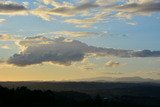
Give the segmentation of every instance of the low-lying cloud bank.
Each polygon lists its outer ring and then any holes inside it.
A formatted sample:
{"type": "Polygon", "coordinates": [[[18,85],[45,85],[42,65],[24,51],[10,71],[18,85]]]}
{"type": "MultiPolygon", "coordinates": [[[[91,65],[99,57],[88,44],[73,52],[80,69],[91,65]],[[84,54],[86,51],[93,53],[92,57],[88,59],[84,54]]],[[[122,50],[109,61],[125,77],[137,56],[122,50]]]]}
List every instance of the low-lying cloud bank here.
{"type": "Polygon", "coordinates": [[[99,56],[103,57],[107,56],[122,57],[126,58],[137,57],[160,57],[160,51],[141,50],[141,51],[128,50],[118,49],[108,48],[104,48],[92,46],[88,46],[88,45],[77,40],[72,40],[61,37],[53,39],[45,38],[47,37],[38,36],[36,37],[28,37],[23,40],[21,40],[18,44],[20,47],[21,51],[19,54],[15,54],[11,57],[9,58],[7,62],[8,64],[12,64],[18,66],[25,66],[35,64],[40,64],[44,62],[51,62],[57,64],[65,65],[68,66],[72,64],[72,62],[82,61],[87,55],[99,56]]]}

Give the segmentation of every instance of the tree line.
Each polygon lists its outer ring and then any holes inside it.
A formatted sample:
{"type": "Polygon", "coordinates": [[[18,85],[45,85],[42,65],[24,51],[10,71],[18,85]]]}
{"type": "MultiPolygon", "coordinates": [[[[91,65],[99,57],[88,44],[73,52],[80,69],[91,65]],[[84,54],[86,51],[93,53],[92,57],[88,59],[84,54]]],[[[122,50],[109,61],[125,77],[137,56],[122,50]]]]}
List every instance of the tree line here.
{"type": "MultiPolygon", "coordinates": [[[[112,98],[104,98],[98,95],[94,96],[79,92],[71,91],[64,91],[58,92],[47,90],[46,91],[40,90],[31,90],[26,87],[21,87],[14,89],[10,89],[0,86],[0,107],[129,107],[127,106],[134,107],[155,107],[160,105],[158,104],[146,103],[142,104],[144,105],[136,103],[136,100],[134,103],[132,99],[137,99],[137,97],[129,96],[124,96],[112,98]]],[[[155,101],[155,99],[149,99],[148,103],[150,100],[154,100],[156,103],[159,100],[155,101]]]]}

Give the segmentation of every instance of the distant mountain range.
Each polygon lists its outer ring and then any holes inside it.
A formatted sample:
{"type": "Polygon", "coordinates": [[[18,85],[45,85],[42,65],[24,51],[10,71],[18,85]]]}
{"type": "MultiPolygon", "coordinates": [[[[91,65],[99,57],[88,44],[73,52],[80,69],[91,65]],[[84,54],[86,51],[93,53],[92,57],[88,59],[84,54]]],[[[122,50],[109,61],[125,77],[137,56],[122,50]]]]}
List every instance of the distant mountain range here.
{"type": "Polygon", "coordinates": [[[160,80],[156,80],[148,78],[134,77],[123,77],[119,78],[107,77],[97,77],[93,78],[88,78],[73,80],[74,81],[79,81],[94,82],[123,82],[130,83],[130,82],[134,83],[143,82],[147,82],[160,83],[160,80]]]}

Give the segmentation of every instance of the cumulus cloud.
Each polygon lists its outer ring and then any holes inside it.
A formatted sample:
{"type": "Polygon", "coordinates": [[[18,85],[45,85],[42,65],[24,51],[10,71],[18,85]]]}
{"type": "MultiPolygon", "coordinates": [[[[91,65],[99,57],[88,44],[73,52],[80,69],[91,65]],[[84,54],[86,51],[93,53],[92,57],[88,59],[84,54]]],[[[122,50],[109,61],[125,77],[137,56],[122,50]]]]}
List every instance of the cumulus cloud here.
{"type": "Polygon", "coordinates": [[[15,2],[3,1],[4,2],[0,2],[0,15],[23,15],[27,14],[26,11],[27,13],[27,8],[24,6],[15,2]]]}
{"type": "Polygon", "coordinates": [[[38,37],[36,38],[26,38],[26,40],[20,42],[19,45],[26,48],[19,54],[16,54],[9,59],[8,62],[8,63],[13,64],[20,66],[24,66],[34,64],[38,64],[44,62],[49,62],[61,64],[65,65],[69,65],[74,61],[80,61],[84,58],[84,54],[82,50],[83,48],[84,50],[87,45],[82,43],[78,41],[67,42],[63,41],[66,39],[62,38],[58,38],[54,40],[52,40],[42,37],[38,38],[38,37]],[[36,42],[33,42],[34,41],[36,42]]]}
{"type": "Polygon", "coordinates": [[[92,46],[88,46],[88,45],[77,40],[69,40],[65,38],[61,37],[55,39],[51,39],[44,37],[41,36],[37,37],[28,37],[23,40],[20,41],[19,44],[21,51],[19,54],[15,54],[11,57],[9,58],[7,62],[10,64],[13,64],[19,66],[25,66],[35,64],[40,64],[44,62],[51,62],[57,64],[65,65],[67,66],[72,64],[72,62],[76,62],[81,61],[84,59],[86,55],[90,55],[95,54],[98,56],[107,56],[124,57],[128,58],[133,57],[160,57],[160,51],[156,51],[144,50],[140,51],[128,50],[117,49],[109,48],[104,48],[92,46]]]}

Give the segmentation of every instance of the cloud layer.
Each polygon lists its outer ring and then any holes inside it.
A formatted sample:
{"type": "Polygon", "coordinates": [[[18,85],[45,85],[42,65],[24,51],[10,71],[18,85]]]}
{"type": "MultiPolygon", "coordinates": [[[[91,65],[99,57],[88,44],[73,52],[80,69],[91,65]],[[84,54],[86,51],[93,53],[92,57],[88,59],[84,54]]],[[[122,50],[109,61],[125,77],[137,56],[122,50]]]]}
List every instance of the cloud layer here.
{"type": "Polygon", "coordinates": [[[53,7],[49,8],[48,7],[44,8],[39,8],[32,12],[37,15],[38,15],[46,20],[50,20],[51,18],[49,17],[53,16],[70,17],[72,18],[67,18],[64,22],[73,24],[77,27],[81,27],[85,28],[90,27],[94,24],[107,19],[112,18],[129,19],[129,20],[133,17],[139,15],[150,15],[155,12],[159,12],[160,10],[160,1],[158,0],[111,0],[113,1],[107,0],[82,0],[79,2],[69,3],[71,2],[64,2],[62,3],[57,1],[49,0],[43,0],[42,5],[50,5],[53,7]],[[75,18],[75,16],[81,16],[81,18],[75,18]]]}
{"type": "Polygon", "coordinates": [[[64,22],[73,24],[77,27],[85,28],[90,27],[94,24],[104,20],[112,18],[129,19],[129,20],[133,17],[139,15],[150,15],[155,12],[159,12],[160,10],[160,1],[158,0],[111,0],[113,1],[107,0],[81,0],[78,2],[73,1],[73,2],[64,1],[62,2],[54,0],[42,0],[38,1],[36,1],[32,4],[36,5],[30,9],[26,7],[29,5],[29,2],[26,3],[22,2],[21,4],[16,2],[6,1],[0,2],[0,15],[34,15],[40,17],[45,20],[49,21],[56,18],[55,16],[64,17],[68,17],[64,19],[64,22]],[[77,18],[77,16],[79,16],[82,18],[77,18]]]}
{"type": "Polygon", "coordinates": [[[72,64],[72,62],[82,61],[87,55],[102,56],[102,57],[106,56],[123,57],[127,58],[134,57],[160,57],[160,51],[156,51],[144,50],[140,51],[128,50],[117,49],[109,48],[104,48],[92,46],[88,46],[88,45],[77,40],[72,40],[61,37],[54,39],[50,39],[45,37],[39,36],[37,37],[28,37],[25,39],[20,41],[19,44],[21,51],[19,54],[15,54],[11,57],[8,59],[7,63],[12,64],[19,66],[25,66],[35,64],[40,64],[44,62],[50,62],[67,66],[72,64]]]}

